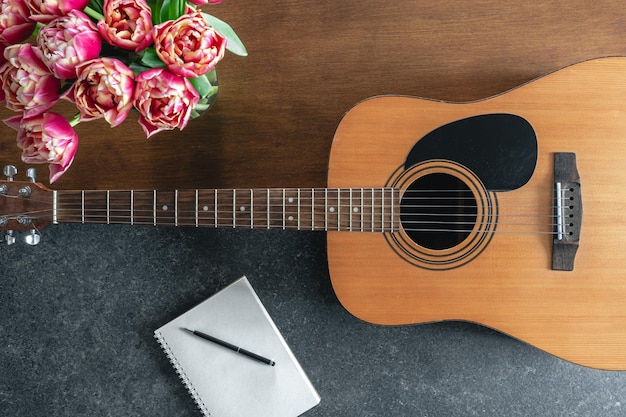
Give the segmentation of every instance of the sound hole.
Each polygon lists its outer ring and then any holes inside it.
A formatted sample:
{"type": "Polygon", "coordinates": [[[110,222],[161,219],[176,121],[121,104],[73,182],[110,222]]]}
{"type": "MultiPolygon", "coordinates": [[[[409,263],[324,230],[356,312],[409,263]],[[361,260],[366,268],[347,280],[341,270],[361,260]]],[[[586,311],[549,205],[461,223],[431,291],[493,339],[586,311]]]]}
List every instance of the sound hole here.
{"type": "Polygon", "coordinates": [[[466,239],[472,230],[477,220],[477,206],[473,194],[466,184],[459,179],[451,175],[440,173],[436,173],[423,176],[414,181],[405,192],[401,201],[400,218],[404,230],[412,241],[423,247],[435,250],[449,249],[459,244],[466,239]]]}

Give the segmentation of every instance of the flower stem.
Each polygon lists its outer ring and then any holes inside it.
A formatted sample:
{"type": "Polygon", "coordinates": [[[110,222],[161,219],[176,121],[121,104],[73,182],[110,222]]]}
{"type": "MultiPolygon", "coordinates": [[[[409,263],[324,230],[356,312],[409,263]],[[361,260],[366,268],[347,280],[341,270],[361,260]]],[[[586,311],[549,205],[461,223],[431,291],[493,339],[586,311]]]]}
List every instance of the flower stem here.
{"type": "Polygon", "coordinates": [[[80,113],[77,113],[69,122],[70,126],[74,127],[78,125],[80,122],[80,113]]]}
{"type": "Polygon", "coordinates": [[[83,9],[83,12],[92,18],[96,20],[99,20],[104,19],[104,16],[100,13],[88,6],[83,9]]]}

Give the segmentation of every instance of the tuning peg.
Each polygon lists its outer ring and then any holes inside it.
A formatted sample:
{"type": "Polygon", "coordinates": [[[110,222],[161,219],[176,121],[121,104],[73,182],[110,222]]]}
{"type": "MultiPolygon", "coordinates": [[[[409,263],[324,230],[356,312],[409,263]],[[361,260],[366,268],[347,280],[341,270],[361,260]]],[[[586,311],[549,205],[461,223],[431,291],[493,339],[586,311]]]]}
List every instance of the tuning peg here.
{"type": "Polygon", "coordinates": [[[33,229],[24,237],[25,243],[31,246],[36,246],[34,245],[40,244],[39,243],[41,239],[41,235],[37,230],[33,229]]]}
{"type": "Polygon", "coordinates": [[[27,169],[27,176],[33,184],[34,182],[35,184],[37,177],[37,169],[33,167],[27,169]]]}
{"type": "Polygon", "coordinates": [[[4,175],[7,177],[8,181],[13,181],[13,177],[17,174],[17,169],[15,166],[11,165],[6,165],[3,170],[4,175]]]}
{"type": "Polygon", "coordinates": [[[14,235],[12,230],[8,230],[4,238],[7,245],[11,245],[15,243],[16,239],[14,235]]]}

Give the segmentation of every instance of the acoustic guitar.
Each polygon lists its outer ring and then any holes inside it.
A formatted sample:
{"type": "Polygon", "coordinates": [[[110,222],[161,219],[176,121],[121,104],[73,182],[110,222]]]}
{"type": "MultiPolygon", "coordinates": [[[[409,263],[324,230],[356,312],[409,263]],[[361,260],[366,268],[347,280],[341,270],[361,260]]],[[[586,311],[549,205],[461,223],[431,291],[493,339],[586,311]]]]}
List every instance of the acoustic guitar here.
{"type": "Polygon", "coordinates": [[[401,325],[448,320],[465,320],[493,328],[568,361],[595,368],[626,370],[626,192],[620,188],[626,181],[626,57],[595,59],[565,68],[495,97],[468,103],[452,103],[397,96],[382,96],[363,101],[346,113],[336,131],[329,161],[328,188],[210,189],[186,190],[50,190],[36,182],[9,180],[0,182],[0,225],[11,242],[17,229],[28,230],[27,242],[36,243],[42,226],[66,222],[166,226],[270,228],[327,231],[329,271],[335,292],[345,309],[364,321],[386,325],[401,325]]]}

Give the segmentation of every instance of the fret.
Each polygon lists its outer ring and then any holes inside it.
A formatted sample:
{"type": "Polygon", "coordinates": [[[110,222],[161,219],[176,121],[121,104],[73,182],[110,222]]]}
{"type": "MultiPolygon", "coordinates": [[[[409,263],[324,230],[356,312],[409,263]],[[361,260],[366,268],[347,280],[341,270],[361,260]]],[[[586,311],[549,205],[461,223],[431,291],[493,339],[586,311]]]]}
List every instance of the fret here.
{"type": "Polygon", "coordinates": [[[215,196],[216,190],[196,190],[197,197],[196,198],[195,210],[197,217],[197,223],[198,227],[215,227],[217,217],[215,214],[215,196]]]}
{"type": "Polygon", "coordinates": [[[315,190],[313,187],[311,190],[311,230],[315,230],[315,190]]]}
{"type": "Polygon", "coordinates": [[[233,195],[233,204],[236,204],[232,211],[235,213],[233,227],[246,228],[250,228],[253,223],[253,202],[250,190],[238,190],[233,195]]]}
{"type": "Polygon", "coordinates": [[[348,227],[349,230],[352,231],[352,188],[350,188],[349,193],[350,201],[348,205],[348,215],[349,223],[350,223],[348,227]]]}
{"type": "Polygon", "coordinates": [[[267,228],[282,228],[283,224],[283,215],[284,211],[280,209],[282,206],[283,197],[282,199],[282,190],[276,189],[268,189],[267,202],[267,228]]]}
{"type": "Polygon", "coordinates": [[[198,194],[197,190],[175,190],[175,222],[176,226],[198,226],[198,207],[197,202],[198,194]]]}
{"type": "Polygon", "coordinates": [[[156,194],[156,222],[158,226],[175,225],[176,223],[176,209],[175,211],[176,198],[174,193],[170,191],[158,191],[156,194]]]}
{"type": "Polygon", "coordinates": [[[270,219],[271,208],[270,195],[270,189],[266,189],[267,197],[267,205],[266,203],[267,211],[267,228],[268,230],[271,226],[269,225],[271,224],[270,219]]]}
{"type": "Polygon", "coordinates": [[[283,207],[284,229],[291,229],[300,230],[301,222],[301,194],[299,189],[283,189],[283,207]]]}
{"type": "Polygon", "coordinates": [[[373,187],[371,190],[371,230],[373,231],[377,230],[375,228],[375,190],[373,187]]]}
{"type": "Polygon", "coordinates": [[[347,200],[349,197],[344,194],[342,195],[341,189],[337,189],[337,231],[345,230],[349,231],[349,226],[348,222],[350,213],[349,212],[349,203],[347,200]],[[346,200],[347,201],[342,204],[342,199],[346,200]]]}
{"type": "Polygon", "coordinates": [[[251,189],[248,193],[250,207],[249,218],[249,228],[269,228],[270,215],[269,208],[269,202],[270,202],[268,189],[251,189]]]}
{"type": "Polygon", "coordinates": [[[315,199],[315,194],[314,189],[299,189],[296,191],[297,201],[297,211],[298,215],[297,228],[299,230],[314,230],[315,219],[315,207],[314,203],[315,199]]]}
{"type": "Polygon", "coordinates": [[[144,225],[155,225],[155,217],[154,215],[155,201],[154,197],[155,193],[153,190],[139,190],[137,191],[129,191],[127,197],[129,203],[127,209],[123,207],[124,203],[122,200],[116,201],[115,193],[120,193],[117,198],[121,198],[123,192],[112,192],[113,197],[109,196],[111,202],[110,210],[122,210],[124,214],[128,209],[128,216],[125,220],[120,217],[117,221],[111,220],[113,222],[118,223],[144,225]]]}
{"type": "Polygon", "coordinates": [[[83,191],[81,194],[81,223],[104,223],[106,213],[103,207],[103,201],[106,197],[106,193],[101,191],[83,191]]]}
{"type": "Polygon", "coordinates": [[[198,227],[199,227],[199,217],[198,213],[199,201],[199,192],[197,188],[195,191],[195,202],[194,206],[195,214],[195,226],[198,227]]]}
{"type": "Polygon", "coordinates": [[[371,188],[371,230],[377,232],[382,232],[382,207],[381,203],[382,197],[382,189],[371,188]]]}
{"type": "Polygon", "coordinates": [[[350,192],[350,231],[363,231],[363,218],[362,214],[363,208],[363,189],[351,189],[350,192]]]}
{"type": "Polygon", "coordinates": [[[286,227],[285,216],[285,189],[282,189],[282,225],[283,231],[286,227]]]}
{"type": "Polygon", "coordinates": [[[157,191],[155,190],[154,189],[152,194],[153,200],[153,206],[152,210],[153,216],[153,225],[157,227],[157,191]]]}
{"type": "Polygon", "coordinates": [[[216,188],[214,191],[214,226],[217,228],[219,226],[218,215],[218,191],[216,188]]]}
{"type": "Polygon", "coordinates": [[[58,224],[58,193],[55,189],[52,192],[53,197],[52,200],[52,223],[54,224],[58,224]]]}
{"type": "Polygon", "coordinates": [[[360,214],[360,231],[364,233],[364,208],[365,204],[364,203],[364,190],[362,187],[360,190],[360,209],[361,207],[360,214]]]}
{"type": "Polygon", "coordinates": [[[326,189],[311,189],[312,197],[312,230],[327,230],[327,194],[326,189]]]}
{"type": "Polygon", "coordinates": [[[357,198],[355,202],[355,196],[358,195],[358,191],[351,189],[338,189],[337,192],[338,197],[337,202],[337,218],[338,222],[337,226],[337,230],[342,231],[340,230],[353,231],[355,228],[355,219],[360,219],[358,214],[360,210],[357,198]]]}
{"type": "Polygon", "coordinates": [[[118,224],[128,224],[130,216],[130,212],[128,204],[130,192],[128,191],[111,191],[110,196],[110,219],[111,223],[118,224]]]}
{"type": "Polygon", "coordinates": [[[390,210],[390,231],[394,231],[394,196],[393,189],[390,189],[390,199],[389,197],[391,209],[390,210]]]}
{"type": "Polygon", "coordinates": [[[384,189],[380,191],[380,231],[384,233],[385,231],[385,191],[384,189]]]}
{"type": "Polygon", "coordinates": [[[340,225],[340,218],[341,220],[340,211],[341,207],[340,198],[340,189],[329,189],[327,196],[327,214],[328,212],[327,230],[341,230],[340,225]]]}
{"type": "Polygon", "coordinates": [[[236,226],[236,190],[233,189],[232,192],[232,227],[235,228],[236,226]]]}
{"type": "Polygon", "coordinates": [[[324,230],[328,230],[328,189],[325,189],[324,194],[325,192],[324,203],[324,230]]]}
{"type": "Polygon", "coordinates": [[[393,189],[389,188],[385,188],[377,190],[373,190],[372,195],[372,227],[374,231],[387,232],[391,232],[395,231],[399,224],[399,214],[397,207],[400,201],[396,201],[397,197],[393,189]]]}
{"type": "Polygon", "coordinates": [[[341,231],[341,189],[338,188],[337,191],[337,231],[341,231]]]}
{"type": "Polygon", "coordinates": [[[214,219],[215,227],[219,228],[222,227],[232,227],[232,219],[224,215],[224,211],[228,212],[233,207],[230,207],[232,203],[232,196],[226,196],[225,190],[218,190],[216,189],[214,193],[214,219]],[[225,199],[229,203],[224,203],[225,199]]]}

